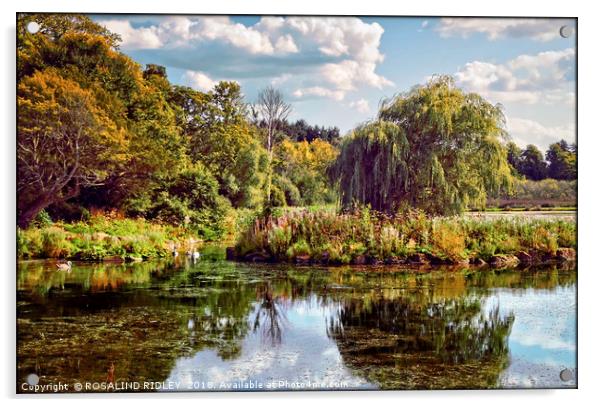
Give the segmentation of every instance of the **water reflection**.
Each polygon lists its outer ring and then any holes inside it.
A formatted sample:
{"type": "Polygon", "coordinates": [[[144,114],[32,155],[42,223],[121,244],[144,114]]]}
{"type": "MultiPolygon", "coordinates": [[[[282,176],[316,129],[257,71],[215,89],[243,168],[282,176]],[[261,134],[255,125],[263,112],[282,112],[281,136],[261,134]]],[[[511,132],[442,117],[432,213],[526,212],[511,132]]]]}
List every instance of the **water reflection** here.
{"type": "Polygon", "coordinates": [[[494,385],[500,372],[507,364],[509,354],[508,337],[514,318],[513,314],[501,317],[498,308],[491,309],[488,314],[482,313],[482,302],[478,297],[448,299],[432,302],[413,301],[413,294],[394,300],[379,298],[367,302],[359,299],[347,301],[341,310],[331,321],[329,333],[336,341],[345,363],[371,380],[377,382],[384,388],[455,388],[490,387],[494,385]]]}
{"type": "Polygon", "coordinates": [[[20,262],[18,278],[18,383],[33,371],[46,383],[58,382],[105,381],[111,376],[115,381],[172,380],[191,385],[198,381],[226,383],[233,390],[239,381],[317,383],[319,389],[344,384],[350,388],[437,388],[540,387],[559,386],[556,370],[560,367],[574,368],[575,271],[551,268],[515,271],[481,271],[443,270],[426,273],[397,269],[319,268],[238,264],[224,261],[222,250],[211,250],[194,264],[186,259],[130,264],[74,264],[72,273],[57,271],[54,262],[20,262]],[[549,369],[550,373],[524,378],[525,369],[549,369]],[[561,297],[566,305],[549,314],[549,307],[561,297]],[[557,343],[569,344],[560,353],[557,343]],[[529,343],[527,324],[534,333],[529,343]]]}
{"type": "Polygon", "coordinates": [[[257,293],[258,305],[255,314],[253,325],[253,332],[261,332],[261,337],[265,343],[275,346],[279,345],[282,341],[282,332],[285,327],[287,322],[286,314],[287,300],[285,295],[275,295],[270,283],[268,281],[266,284],[257,286],[257,293]]]}

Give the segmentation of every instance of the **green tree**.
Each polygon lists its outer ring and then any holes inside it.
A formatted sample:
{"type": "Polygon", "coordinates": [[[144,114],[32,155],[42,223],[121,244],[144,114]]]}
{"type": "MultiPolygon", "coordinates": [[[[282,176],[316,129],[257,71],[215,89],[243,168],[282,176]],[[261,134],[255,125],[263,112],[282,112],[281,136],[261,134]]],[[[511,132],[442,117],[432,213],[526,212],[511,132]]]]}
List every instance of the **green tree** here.
{"type": "Polygon", "coordinates": [[[576,169],[576,153],[573,152],[572,149],[564,139],[559,142],[551,144],[546,154],[546,159],[548,163],[548,177],[559,180],[572,180],[577,178],[576,169]]]}
{"type": "Polygon", "coordinates": [[[465,93],[455,86],[452,77],[443,76],[434,78],[423,86],[417,86],[408,93],[402,94],[383,104],[380,110],[377,121],[360,126],[344,139],[340,155],[331,170],[332,178],[339,183],[341,199],[344,206],[350,206],[356,203],[369,205],[376,210],[394,212],[405,205],[421,208],[432,214],[456,214],[470,206],[484,206],[488,192],[507,187],[511,184],[511,174],[502,140],[505,136],[504,117],[500,106],[493,106],[477,94],[465,93]]]}
{"type": "Polygon", "coordinates": [[[533,180],[541,180],[547,177],[547,165],[540,150],[534,145],[529,144],[521,154],[520,165],[519,172],[523,174],[527,178],[533,180]]]}
{"type": "Polygon", "coordinates": [[[220,82],[212,91],[205,93],[185,87],[174,86],[169,100],[177,110],[178,124],[183,130],[190,159],[194,162],[203,162],[219,182],[219,191],[230,200],[235,207],[259,207],[262,201],[262,190],[265,184],[268,162],[267,153],[260,143],[258,131],[247,121],[247,112],[239,86],[236,82],[220,82]]]}
{"type": "Polygon", "coordinates": [[[207,168],[200,162],[185,168],[175,174],[168,174],[157,181],[152,189],[133,198],[129,215],[142,216],[148,219],[156,219],[170,224],[179,225],[195,231],[206,238],[210,239],[222,237],[226,231],[225,219],[231,207],[229,201],[219,194],[219,183],[207,168]]]}
{"type": "Polygon", "coordinates": [[[506,146],[507,152],[507,156],[508,162],[511,167],[512,174],[515,176],[521,175],[518,168],[521,168],[521,158],[522,150],[513,142],[508,142],[506,146]]]}

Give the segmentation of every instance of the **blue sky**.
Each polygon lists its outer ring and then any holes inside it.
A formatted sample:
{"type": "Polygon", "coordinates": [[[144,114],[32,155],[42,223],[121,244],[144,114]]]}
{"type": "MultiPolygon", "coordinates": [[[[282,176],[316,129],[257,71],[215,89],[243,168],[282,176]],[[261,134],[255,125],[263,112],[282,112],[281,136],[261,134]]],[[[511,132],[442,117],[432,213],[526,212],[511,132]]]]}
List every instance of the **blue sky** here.
{"type": "Polygon", "coordinates": [[[463,89],[480,93],[493,103],[501,103],[505,109],[508,131],[519,145],[535,144],[544,150],[551,143],[563,138],[572,143],[575,139],[575,35],[563,39],[559,32],[562,26],[575,27],[574,20],[544,19],[493,19],[368,17],[364,18],[217,16],[155,16],[101,15],[93,18],[123,37],[121,50],[142,64],[156,63],[166,66],[170,81],[206,91],[219,80],[237,80],[250,104],[254,101],[259,90],[270,84],[280,89],[294,108],[290,119],[305,118],[309,123],[328,126],[336,125],[344,132],[375,116],[380,101],[428,80],[434,74],[452,74],[463,89]]]}

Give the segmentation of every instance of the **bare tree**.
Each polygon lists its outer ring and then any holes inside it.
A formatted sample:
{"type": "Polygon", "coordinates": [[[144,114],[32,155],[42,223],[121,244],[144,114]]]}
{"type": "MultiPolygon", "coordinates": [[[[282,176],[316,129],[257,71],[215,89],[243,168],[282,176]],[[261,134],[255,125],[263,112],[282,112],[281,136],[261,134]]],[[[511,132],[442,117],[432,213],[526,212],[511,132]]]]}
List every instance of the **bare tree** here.
{"type": "Polygon", "coordinates": [[[265,121],[267,128],[267,135],[266,146],[269,156],[269,165],[267,192],[267,201],[270,202],[271,196],[271,166],[273,154],[273,147],[274,137],[278,124],[287,119],[292,109],[291,105],[285,102],[283,94],[278,90],[270,86],[259,92],[256,108],[261,119],[265,121]]]}

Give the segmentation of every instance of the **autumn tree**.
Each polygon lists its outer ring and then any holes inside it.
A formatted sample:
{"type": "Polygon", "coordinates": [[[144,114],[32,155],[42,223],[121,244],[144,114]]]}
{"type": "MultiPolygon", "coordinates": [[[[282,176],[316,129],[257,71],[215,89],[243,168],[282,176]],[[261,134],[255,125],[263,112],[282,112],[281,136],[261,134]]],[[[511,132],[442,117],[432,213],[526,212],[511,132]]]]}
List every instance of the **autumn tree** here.
{"type": "Polygon", "coordinates": [[[92,92],[81,88],[76,82],[62,78],[52,67],[38,72],[21,80],[18,86],[17,102],[19,112],[17,146],[18,168],[18,225],[26,228],[34,217],[43,209],[54,203],[60,202],[76,196],[82,187],[102,184],[115,166],[126,158],[126,147],[125,130],[112,121],[98,104],[92,92]]]}
{"type": "Polygon", "coordinates": [[[176,126],[175,114],[166,100],[171,86],[160,69],[143,73],[139,65],[118,50],[119,37],[85,16],[77,15],[28,15],[19,15],[18,26],[18,77],[20,82],[39,71],[51,68],[59,76],[90,92],[91,98],[95,100],[94,104],[108,119],[125,132],[123,136],[127,141],[128,149],[123,158],[112,169],[101,184],[82,185],[82,194],[76,198],[83,206],[123,207],[131,197],[149,188],[158,175],[177,171],[185,162],[185,150],[180,138],[180,129],[176,126]],[[25,28],[28,21],[37,21],[40,25],[40,31],[35,34],[28,33],[25,28]]]}
{"type": "Polygon", "coordinates": [[[338,183],[342,202],[346,207],[356,204],[369,205],[376,210],[394,212],[405,205],[420,208],[432,214],[456,214],[470,206],[483,207],[488,193],[509,186],[512,178],[502,142],[506,135],[504,129],[504,117],[501,107],[492,105],[477,94],[464,92],[455,86],[452,77],[443,76],[434,78],[423,86],[419,86],[384,103],[381,108],[377,120],[360,126],[343,139],[340,155],[331,170],[332,179],[338,183]]]}

